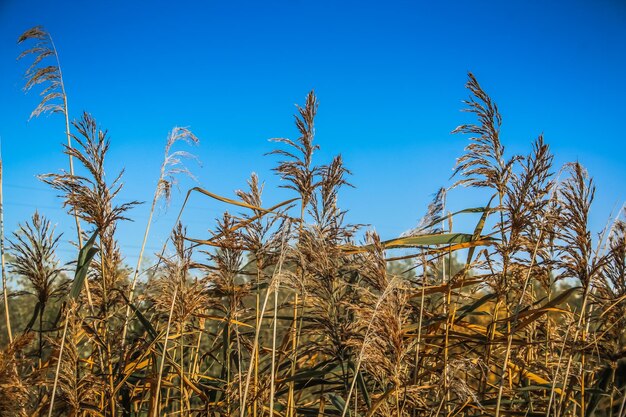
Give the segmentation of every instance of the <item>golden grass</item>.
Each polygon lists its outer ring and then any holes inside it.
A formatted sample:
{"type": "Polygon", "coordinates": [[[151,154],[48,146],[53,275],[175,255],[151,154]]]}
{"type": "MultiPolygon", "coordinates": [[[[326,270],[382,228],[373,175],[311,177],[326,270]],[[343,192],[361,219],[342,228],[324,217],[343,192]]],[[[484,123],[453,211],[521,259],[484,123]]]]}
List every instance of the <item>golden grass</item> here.
{"type": "Polygon", "coordinates": [[[61,194],[68,213],[74,216],[82,248],[71,268],[61,266],[56,256],[58,238],[46,217],[37,213],[9,240],[7,261],[11,279],[21,279],[20,291],[10,293],[4,285],[4,299],[20,299],[24,312],[13,301],[2,325],[6,343],[0,355],[0,415],[15,416],[379,416],[625,416],[626,394],[623,320],[626,315],[626,225],[621,211],[598,240],[593,240],[587,224],[596,186],[579,163],[566,164],[555,177],[552,155],[543,137],[536,138],[528,155],[507,155],[501,140],[499,109],[470,73],[467,109],[477,120],[453,130],[470,137],[468,146],[457,162],[455,186],[440,190],[417,226],[396,239],[382,241],[376,233],[348,223],[337,199],[350,174],[338,156],[327,164],[316,163],[315,124],[318,100],[312,91],[296,115],[297,139],[276,138],[278,162],[275,171],[294,197],[271,205],[263,201],[263,186],[256,175],[231,199],[198,187],[188,191],[179,219],[192,192],[229,205],[209,236],[191,238],[179,222],[153,266],[140,270],[155,207],[161,198],[168,200],[178,175],[191,175],[181,162],[192,154],[170,149],[175,142],[199,143],[188,129],[175,128],[168,137],[137,266],[128,268],[116,240],[116,224],[131,217],[129,210],[138,202],[119,202],[122,174],[110,179],[105,173],[109,143],[107,134],[87,112],[70,126],[61,71],[50,35],[39,27],[26,32],[19,42],[34,41],[36,46],[22,55],[36,57],[27,74],[27,88],[44,87],[43,99],[32,115],[55,111],[66,115],[70,172],[39,177],[61,194]],[[493,197],[484,206],[448,213],[445,203],[459,186],[488,189],[493,197]],[[478,212],[481,217],[473,230],[453,231],[452,218],[478,212]],[[82,176],[74,175],[73,161],[78,161],[82,176]]]}

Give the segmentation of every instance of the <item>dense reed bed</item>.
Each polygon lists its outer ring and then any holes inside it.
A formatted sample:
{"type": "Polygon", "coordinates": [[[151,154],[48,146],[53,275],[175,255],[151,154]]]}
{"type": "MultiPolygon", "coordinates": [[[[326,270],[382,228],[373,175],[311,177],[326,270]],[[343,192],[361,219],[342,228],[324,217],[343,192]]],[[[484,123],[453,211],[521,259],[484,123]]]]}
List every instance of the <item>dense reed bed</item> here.
{"type": "Polygon", "coordinates": [[[183,224],[173,225],[170,239],[147,269],[143,260],[155,206],[169,198],[179,175],[191,175],[184,163],[192,154],[173,150],[174,144],[199,142],[191,131],[176,127],[168,137],[137,265],[125,265],[116,237],[116,225],[132,217],[133,201],[119,201],[123,175],[105,175],[109,146],[108,133],[86,112],[71,124],[60,64],[50,35],[39,26],[24,33],[18,42],[31,44],[22,56],[33,61],[26,74],[26,89],[42,87],[42,101],[32,114],[61,113],[65,121],[69,169],[39,177],[62,197],[68,216],[54,222],[74,222],[79,244],[74,263],[62,266],[56,252],[60,237],[47,217],[37,212],[4,241],[2,347],[0,354],[0,416],[408,416],[626,416],[626,384],[623,322],[626,311],[626,226],[621,211],[596,238],[587,228],[595,189],[592,179],[578,162],[554,168],[552,154],[542,135],[533,141],[528,155],[508,155],[500,138],[501,115],[496,105],[470,73],[466,105],[474,120],[453,130],[470,142],[456,164],[454,185],[438,192],[417,226],[396,239],[383,241],[374,231],[346,223],[338,197],[350,174],[339,155],[324,165],[316,158],[315,119],[319,102],[312,91],[294,116],[299,137],[275,139],[275,173],[294,196],[285,202],[263,200],[263,184],[255,174],[231,200],[199,187],[188,191],[228,204],[227,210],[204,239],[190,238],[183,224]],[[489,191],[484,205],[450,213],[445,204],[460,186],[489,191]],[[470,215],[478,221],[470,230],[454,230],[455,218],[470,215]]]}

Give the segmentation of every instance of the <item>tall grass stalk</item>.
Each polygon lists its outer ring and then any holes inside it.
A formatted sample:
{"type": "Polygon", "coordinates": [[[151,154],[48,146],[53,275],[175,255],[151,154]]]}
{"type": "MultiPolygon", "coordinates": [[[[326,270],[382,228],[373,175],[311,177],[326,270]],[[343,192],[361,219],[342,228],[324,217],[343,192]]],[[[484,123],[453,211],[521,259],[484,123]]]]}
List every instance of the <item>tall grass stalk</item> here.
{"type": "Polygon", "coordinates": [[[4,231],[4,215],[3,192],[3,169],[1,147],[1,138],[0,140],[0,263],[2,279],[4,309],[5,321],[9,343],[13,343],[13,337],[12,332],[8,299],[8,291],[6,274],[5,263],[5,247],[4,240],[5,236],[4,231]]]}

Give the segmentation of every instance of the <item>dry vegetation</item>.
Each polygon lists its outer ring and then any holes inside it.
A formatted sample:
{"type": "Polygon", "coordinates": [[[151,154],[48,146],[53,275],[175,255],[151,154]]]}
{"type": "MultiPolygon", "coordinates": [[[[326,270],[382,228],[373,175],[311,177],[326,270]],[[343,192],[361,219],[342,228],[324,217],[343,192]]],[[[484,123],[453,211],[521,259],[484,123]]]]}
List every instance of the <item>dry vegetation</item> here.
{"type": "MultiPolygon", "coordinates": [[[[189,238],[182,224],[174,225],[169,243],[147,269],[142,261],[152,218],[148,221],[137,266],[128,268],[116,240],[116,224],[127,219],[135,202],[118,202],[123,174],[111,178],[104,175],[109,144],[107,134],[87,112],[71,125],[61,71],[52,39],[42,28],[33,28],[18,39],[34,46],[22,55],[35,61],[26,74],[26,88],[43,87],[42,100],[32,116],[50,112],[66,116],[68,172],[42,175],[40,179],[59,192],[69,215],[74,217],[81,249],[74,264],[61,265],[56,254],[59,238],[49,220],[37,212],[7,239],[6,273],[2,276],[15,283],[4,287],[2,335],[5,342],[0,353],[0,416],[325,416],[625,416],[626,394],[623,329],[626,310],[626,224],[619,214],[596,239],[587,228],[595,186],[582,165],[573,162],[555,170],[548,145],[538,136],[528,156],[508,156],[500,139],[501,113],[470,73],[467,109],[476,120],[453,131],[469,137],[469,144],[455,166],[456,185],[439,191],[419,225],[395,240],[382,241],[376,233],[347,223],[337,201],[349,173],[338,156],[325,166],[316,163],[314,131],[317,101],[312,91],[296,115],[297,139],[276,138],[276,173],[293,193],[293,199],[269,205],[262,200],[263,185],[254,173],[236,199],[227,199],[200,188],[189,190],[230,206],[204,241],[189,238]],[[457,186],[486,189],[492,196],[485,206],[448,213],[445,195],[457,186]],[[476,227],[463,233],[452,230],[453,219],[471,213],[478,219],[476,227]]],[[[150,213],[162,199],[168,200],[177,176],[189,174],[183,163],[190,154],[171,151],[176,142],[198,143],[189,130],[177,128],[170,133],[150,213]]]]}

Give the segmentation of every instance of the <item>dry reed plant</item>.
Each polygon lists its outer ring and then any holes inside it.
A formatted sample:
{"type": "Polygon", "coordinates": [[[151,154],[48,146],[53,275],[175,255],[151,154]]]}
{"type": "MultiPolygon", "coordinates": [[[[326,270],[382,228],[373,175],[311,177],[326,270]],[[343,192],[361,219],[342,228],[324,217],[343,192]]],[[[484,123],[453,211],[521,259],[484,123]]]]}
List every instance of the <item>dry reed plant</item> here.
{"type": "MultiPolygon", "coordinates": [[[[106,177],[109,136],[87,112],[68,127],[67,156],[79,162],[76,172],[40,175],[40,179],[58,192],[67,211],[90,230],[92,238],[81,244],[76,263],[61,266],[52,222],[36,212],[9,240],[8,277],[14,286],[11,319],[16,338],[0,352],[0,416],[238,416],[242,417],[345,416],[626,416],[626,356],[624,326],[626,307],[626,229],[623,210],[596,239],[588,227],[595,187],[590,176],[577,161],[558,168],[543,135],[532,141],[528,155],[510,155],[505,151],[501,111],[472,74],[468,75],[466,110],[473,119],[453,131],[469,137],[469,144],[456,163],[453,186],[439,189],[418,224],[397,238],[385,240],[365,226],[348,224],[340,196],[350,174],[340,156],[319,164],[315,134],[318,99],[311,91],[295,115],[296,139],[276,138],[279,148],[269,153],[280,158],[274,170],[292,198],[268,205],[263,183],[252,173],[246,189],[235,191],[236,198],[222,197],[198,186],[188,191],[179,219],[192,192],[229,206],[206,236],[192,237],[178,220],[154,265],[140,272],[154,212],[160,201],[169,202],[178,176],[191,174],[182,162],[193,155],[173,149],[177,143],[197,144],[198,140],[187,128],[175,128],[168,136],[165,152],[136,266],[128,267],[115,237],[118,223],[130,219],[136,201],[119,202],[123,176],[106,177]],[[459,185],[488,191],[486,204],[450,213],[446,208],[459,185]],[[455,230],[456,218],[473,215],[477,224],[469,230],[455,230]]],[[[34,57],[25,86],[44,85],[44,97],[32,115],[68,111],[59,62],[45,67],[43,61],[58,57],[50,36],[38,27],[21,36],[20,41],[35,41],[35,47],[23,53],[34,57]]]]}

